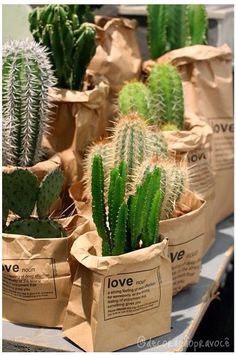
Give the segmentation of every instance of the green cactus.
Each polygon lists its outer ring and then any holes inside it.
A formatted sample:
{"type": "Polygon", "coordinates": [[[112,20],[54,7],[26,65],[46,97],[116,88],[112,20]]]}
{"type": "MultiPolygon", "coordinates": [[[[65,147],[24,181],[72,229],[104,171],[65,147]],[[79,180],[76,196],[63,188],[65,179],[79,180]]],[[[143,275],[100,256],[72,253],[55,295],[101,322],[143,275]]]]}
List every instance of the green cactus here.
{"type": "Polygon", "coordinates": [[[135,112],[137,113],[146,120],[148,121],[149,115],[149,106],[148,108],[149,96],[150,94],[148,89],[145,84],[141,82],[135,81],[125,84],[119,93],[118,99],[119,109],[121,113],[126,115],[130,112],[135,112]]]}
{"type": "MultiPolygon", "coordinates": [[[[187,185],[187,171],[185,165],[176,164],[176,162],[165,160],[159,158],[153,157],[152,159],[144,162],[141,166],[137,168],[135,181],[133,185],[134,191],[136,187],[141,181],[143,181],[147,174],[151,172],[157,168],[161,170],[161,176],[160,185],[163,198],[161,210],[161,219],[167,219],[171,218],[179,200],[184,192],[186,191],[187,185]]],[[[156,186],[159,187],[159,185],[156,186]]]]}
{"type": "Polygon", "coordinates": [[[160,126],[164,131],[171,123],[172,129],[174,124],[177,130],[182,130],[184,127],[184,107],[183,90],[181,78],[176,68],[169,64],[156,64],[152,69],[149,76],[148,81],[148,86],[151,92],[150,109],[150,115],[159,127],[160,126]]]}
{"type": "Polygon", "coordinates": [[[190,34],[191,42],[192,45],[199,44],[206,44],[207,42],[206,35],[208,24],[207,15],[206,10],[204,5],[187,5],[187,10],[189,26],[189,30],[190,34]]]}
{"type": "Polygon", "coordinates": [[[3,230],[6,233],[28,235],[37,238],[42,237],[53,238],[66,236],[66,232],[60,224],[50,219],[45,218],[49,212],[51,206],[57,198],[61,189],[63,182],[63,176],[60,170],[56,170],[45,176],[45,177],[39,186],[36,176],[29,170],[17,169],[9,173],[3,173],[3,189],[4,203],[3,218],[6,222],[7,218],[6,211],[11,211],[21,217],[11,222],[7,227],[5,223],[3,230]],[[38,218],[30,216],[34,210],[36,204],[37,206],[38,218]]]}
{"type": "Polygon", "coordinates": [[[34,238],[45,238],[45,236],[48,238],[53,238],[66,237],[66,232],[62,226],[57,222],[52,220],[44,219],[28,218],[26,219],[22,219],[16,220],[12,222],[5,228],[4,232],[10,234],[14,234],[25,235],[30,236],[34,238]]]}
{"type": "Polygon", "coordinates": [[[167,48],[167,34],[168,18],[167,5],[147,5],[147,9],[148,31],[148,42],[150,55],[153,60],[157,58],[166,52],[167,48]]]}
{"type": "Polygon", "coordinates": [[[86,69],[95,53],[96,49],[96,39],[95,41],[96,31],[92,25],[82,22],[93,21],[94,17],[88,5],[46,5],[42,8],[33,10],[29,15],[30,29],[36,41],[39,41],[50,49],[51,56],[51,60],[54,66],[55,72],[58,79],[58,84],[60,88],[79,90],[83,89],[83,82],[86,69]]]}
{"type": "Polygon", "coordinates": [[[119,255],[129,251],[135,250],[141,246],[148,246],[159,241],[159,233],[158,229],[160,216],[161,206],[163,198],[160,188],[160,169],[156,169],[145,176],[144,183],[138,187],[134,195],[130,196],[126,203],[125,188],[127,177],[127,165],[123,160],[118,167],[114,167],[110,173],[110,180],[108,197],[108,201],[105,201],[104,192],[104,183],[102,157],[99,155],[95,155],[93,160],[92,181],[91,187],[92,189],[92,203],[93,219],[97,229],[98,233],[102,239],[102,256],[113,255],[119,255]]]}
{"type": "Polygon", "coordinates": [[[2,127],[3,135],[3,165],[26,166],[31,166],[40,160],[42,135],[49,131],[50,123],[50,112],[51,106],[48,95],[48,89],[56,83],[51,67],[46,49],[33,41],[25,40],[27,41],[17,41],[7,42],[3,47],[2,88],[2,111],[3,123],[2,127]]]}
{"type": "Polygon", "coordinates": [[[156,59],[168,51],[196,44],[206,44],[206,33],[208,24],[206,11],[204,5],[160,5],[154,4],[152,5],[147,5],[148,27],[148,40],[150,55],[152,59],[156,59]]]}
{"type": "Polygon", "coordinates": [[[59,170],[53,170],[52,172],[47,174],[42,181],[40,185],[37,201],[37,213],[40,219],[41,219],[47,216],[53,203],[59,196],[62,189],[63,184],[64,180],[64,176],[62,172],[59,170]]]}

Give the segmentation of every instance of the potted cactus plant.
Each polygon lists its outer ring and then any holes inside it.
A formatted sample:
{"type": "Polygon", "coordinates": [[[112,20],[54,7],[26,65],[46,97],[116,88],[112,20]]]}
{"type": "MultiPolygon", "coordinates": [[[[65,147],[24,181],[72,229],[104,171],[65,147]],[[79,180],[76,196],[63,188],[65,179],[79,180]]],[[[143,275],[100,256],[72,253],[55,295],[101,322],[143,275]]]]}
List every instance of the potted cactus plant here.
{"type": "Polygon", "coordinates": [[[211,160],[211,145],[212,131],[210,127],[193,114],[188,116],[185,112],[185,107],[188,105],[184,101],[183,87],[181,77],[176,68],[170,64],[162,63],[154,65],[147,80],[146,84],[137,82],[130,82],[124,85],[118,97],[119,108],[121,112],[138,112],[148,124],[151,130],[161,131],[171,153],[177,161],[185,159],[188,167],[187,169],[189,185],[189,189],[208,201],[206,211],[208,216],[207,220],[204,253],[206,253],[214,241],[215,237],[214,206],[214,198],[215,194],[214,185],[214,178],[210,162],[211,160]]]}
{"type": "Polygon", "coordinates": [[[74,244],[72,248],[72,254],[79,262],[63,327],[64,335],[85,350],[90,351],[112,351],[136,343],[138,337],[141,333],[146,339],[169,332],[170,328],[172,281],[170,263],[167,253],[167,241],[159,239],[159,225],[158,220],[160,215],[162,199],[162,193],[160,189],[161,170],[157,169],[147,174],[143,182],[127,200],[125,194],[128,174],[127,165],[124,160],[111,170],[108,197],[104,194],[104,176],[102,159],[101,155],[95,155],[92,164],[92,182],[91,186],[93,218],[96,226],[96,231],[92,231],[81,236],[74,244]],[[120,337],[114,337],[119,328],[120,337]],[[161,318],[162,322],[157,321],[161,318]]]}
{"type": "Polygon", "coordinates": [[[11,322],[50,327],[61,327],[70,291],[73,274],[73,264],[69,259],[70,248],[78,233],[84,233],[88,228],[88,221],[76,215],[66,218],[53,218],[53,206],[62,188],[64,177],[60,170],[54,170],[47,174],[39,184],[37,178],[30,170],[17,169],[9,173],[3,173],[3,300],[3,317],[11,322]]]}
{"type": "Polygon", "coordinates": [[[3,46],[2,99],[3,104],[2,109],[3,124],[2,125],[2,159],[5,170],[10,167],[26,167],[35,172],[40,179],[52,168],[57,168],[61,160],[53,152],[47,161],[39,162],[48,158],[48,156],[42,147],[42,140],[43,134],[49,134],[50,121],[52,118],[52,106],[49,100],[48,91],[51,86],[55,85],[56,81],[48,56],[47,49],[33,41],[26,40],[24,41],[14,41],[8,42],[3,46]]]}
{"type": "Polygon", "coordinates": [[[73,181],[81,177],[81,158],[84,150],[89,142],[105,134],[106,120],[106,99],[108,95],[109,88],[107,80],[100,75],[95,75],[91,73],[86,76],[86,70],[92,57],[94,56],[96,49],[96,31],[92,22],[94,17],[88,5],[58,5],[50,4],[33,10],[29,16],[30,29],[36,41],[45,45],[50,50],[50,57],[58,82],[57,88],[53,88],[50,92],[55,109],[55,119],[51,126],[52,134],[48,139],[49,146],[59,153],[65,168],[67,179],[69,184],[73,181]]]}
{"type": "Polygon", "coordinates": [[[184,95],[186,104],[185,110],[188,117],[196,115],[203,121],[212,127],[212,148],[210,164],[214,174],[215,186],[215,206],[212,201],[211,211],[215,208],[215,214],[209,217],[217,223],[233,212],[233,145],[233,101],[232,51],[227,44],[217,47],[207,45],[207,15],[203,5],[147,5],[149,27],[148,32],[148,38],[151,60],[143,63],[143,69],[148,74],[155,63],[172,64],[177,68],[183,80],[184,95]],[[220,201],[227,196],[224,205],[220,201]],[[223,149],[218,149],[220,144],[223,149]]]}

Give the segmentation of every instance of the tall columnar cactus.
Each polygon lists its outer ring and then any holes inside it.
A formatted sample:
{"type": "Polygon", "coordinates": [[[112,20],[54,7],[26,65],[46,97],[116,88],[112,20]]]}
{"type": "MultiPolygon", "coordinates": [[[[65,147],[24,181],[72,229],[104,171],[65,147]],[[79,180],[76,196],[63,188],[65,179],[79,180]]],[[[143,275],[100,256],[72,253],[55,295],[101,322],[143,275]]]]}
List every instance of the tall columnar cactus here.
{"type": "Polygon", "coordinates": [[[153,121],[164,130],[178,130],[176,129],[182,130],[184,127],[184,107],[183,90],[181,78],[176,68],[169,64],[156,64],[152,69],[149,76],[148,81],[148,86],[151,92],[150,109],[150,115],[153,121]]]}
{"type": "Polygon", "coordinates": [[[157,168],[161,170],[161,184],[160,182],[161,190],[163,195],[163,199],[161,211],[161,220],[171,218],[179,200],[182,195],[186,190],[187,186],[187,171],[186,167],[182,164],[177,164],[176,162],[169,160],[164,160],[159,158],[153,157],[152,159],[144,162],[141,166],[137,168],[136,173],[136,177],[134,181],[133,188],[135,190],[137,185],[146,178],[146,175],[151,172],[157,168]]]}
{"type": "Polygon", "coordinates": [[[146,120],[148,121],[149,115],[149,94],[150,96],[149,90],[144,83],[136,81],[132,81],[134,82],[129,82],[125,84],[119,93],[118,99],[119,109],[121,113],[126,115],[127,114],[131,112],[136,112],[146,120]]]}
{"type": "Polygon", "coordinates": [[[206,44],[206,33],[208,24],[206,11],[204,5],[160,5],[154,4],[152,5],[147,5],[148,25],[148,39],[150,55],[152,59],[155,59],[162,55],[166,52],[175,49],[196,44],[206,44]]]}
{"type": "Polygon", "coordinates": [[[91,191],[92,189],[92,204],[93,220],[96,225],[98,233],[102,239],[102,252],[103,256],[112,255],[119,255],[139,248],[141,245],[145,247],[159,241],[159,233],[158,229],[162,199],[162,194],[160,190],[160,170],[155,168],[153,172],[146,174],[143,184],[137,187],[137,192],[126,201],[125,196],[127,173],[126,164],[123,160],[119,166],[112,169],[110,175],[110,180],[108,198],[106,202],[104,195],[104,179],[102,159],[101,155],[95,155],[93,161],[91,191]]]}
{"type": "Polygon", "coordinates": [[[167,5],[147,5],[148,32],[148,42],[150,55],[153,60],[165,53],[167,49],[167,43],[168,45],[167,37],[168,15],[168,9],[167,5]]]}
{"type": "Polygon", "coordinates": [[[7,226],[4,223],[3,230],[5,233],[27,235],[36,238],[53,238],[66,236],[66,232],[59,223],[48,218],[47,217],[53,204],[59,196],[64,180],[64,176],[60,170],[56,170],[46,175],[39,186],[36,176],[28,170],[18,169],[10,173],[3,173],[3,198],[6,207],[3,212],[3,218],[6,224],[7,211],[10,211],[19,216],[7,226]],[[30,216],[31,215],[35,207],[36,203],[38,218],[30,216]]]}
{"type": "Polygon", "coordinates": [[[32,165],[40,160],[40,151],[42,135],[49,131],[50,115],[51,106],[49,101],[48,92],[48,88],[56,84],[46,48],[33,41],[25,40],[27,41],[14,41],[6,43],[3,47],[2,86],[2,115],[3,123],[2,127],[3,139],[3,165],[28,166],[32,165]]]}
{"type": "Polygon", "coordinates": [[[95,53],[96,49],[96,42],[95,38],[96,34],[95,28],[91,24],[82,22],[93,20],[93,15],[90,11],[88,5],[53,5],[51,4],[39,9],[37,8],[32,11],[29,16],[30,28],[35,40],[42,43],[50,49],[51,56],[51,60],[54,66],[55,72],[58,79],[58,84],[60,88],[77,90],[81,90],[83,86],[83,80],[85,75],[86,69],[95,53]]]}
{"type": "Polygon", "coordinates": [[[91,147],[88,153],[85,165],[85,175],[84,179],[86,186],[86,191],[89,196],[89,192],[92,172],[92,166],[91,161],[95,154],[101,154],[103,161],[105,180],[105,194],[108,194],[109,178],[109,170],[113,167],[119,165],[121,161],[125,161],[127,165],[127,176],[126,193],[128,194],[131,188],[134,172],[137,166],[138,166],[146,159],[155,155],[163,157],[167,157],[167,145],[161,133],[153,132],[149,130],[144,120],[136,113],[132,113],[122,116],[114,128],[113,136],[108,143],[102,142],[91,147]]]}

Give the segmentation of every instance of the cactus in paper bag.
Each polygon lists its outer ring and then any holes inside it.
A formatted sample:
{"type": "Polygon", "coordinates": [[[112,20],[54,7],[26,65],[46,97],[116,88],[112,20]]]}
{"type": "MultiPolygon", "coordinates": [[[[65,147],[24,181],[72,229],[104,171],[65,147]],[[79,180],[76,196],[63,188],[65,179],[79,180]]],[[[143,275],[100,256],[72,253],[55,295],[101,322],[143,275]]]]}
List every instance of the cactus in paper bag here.
{"type": "Polygon", "coordinates": [[[130,112],[135,112],[137,113],[146,120],[148,121],[149,115],[148,105],[149,99],[149,91],[145,84],[141,82],[135,81],[125,84],[119,93],[118,99],[119,109],[121,113],[126,115],[130,112]]]}
{"type": "Polygon", "coordinates": [[[160,170],[156,168],[154,172],[148,173],[143,184],[138,186],[137,190],[133,196],[129,196],[128,201],[126,201],[125,193],[127,178],[127,165],[123,160],[118,167],[114,167],[110,173],[110,181],[107,202],[104,195],[104,179],[102,159],[101,155],[95,155],[93,160],[91,189],[92,191],[92,205],[93,219],[97,229],[98,233],[102,239],[102,252],[103,256],[112,255],[119,255],[140,248],[140,242],[142,246],[148,246],[158,241],[159,234],[158,229],[162,199],[162,194],[160,188],[160,170]]]}
{"type": "Polygon", "coordinates": [[[63,184],[64,178],[62,172],[59,170],[52,171],[45,176],[40,185],[38,183],[36,176],[29,170],[18,169],[10,173],[4,173],[4,181],[7,181],[3,186],[3,195],[6,197],[8,209],[19,216],[19,218],[11,222],[8,226],[4,227],[4,233],[28,235],[37,238],[43,237],[52,238],[66,236],[66,232],[60,224],[50,219],[46,218],[52,205],[59,196],[63,184]],[[30,216],[35,208],[35,203],[37,207],[38,218],[30,216]]]}
{"type": "Polygon", "coordinates": [[[152,69],[149,76],[148,81],[148,86],[151,92],[150,109],[150,115],[155,123],[159,126],[164,130],[182,130],[184,126],[184,107],[183,90],[181,78],[174,66],[167,64],[156,64],[152,69]]]}
{"type": "Polygon", "coordinates": [[[88,23],[82,23],[85,21],[93,21],[93,15],[87,5],[53,5],[51,4],[39,9],[37,8],[29,14],[30,29],[36,41],[41,42],[50,49],[51,56],[51,60],[54,66],[55,72],[58,79],[58,84],[60,88],[77,90],[81,90],[83,86],[83,81],[87,67],[95,53],[96,49],[96,39],[95,41],[96,32],[93,26],[88,23]]]}
{"type": "Polygon", "coordinates": [[[144,179],[146,175],[152,171],[157,168],[161,170],[161,190],[163,194],[163,199],[161,211],[161,219],[166,219],[171,218],[179,200],[182,195],[186,190],[187,186],[187,172],[186,168],[184,164],[178,164],[174,161],[170,160],[165,160],[155,157],[144,162],[136,171],[136,178],[133,187],[135,191],[136,186],[144,179]]]}
{"type": "Polygon", "coordinates": [[[40,160],[42,135],[49,131],[50,117],[50,109],[51,107],[48,96],[48,89],[56,83],[46,49],[33,41],[25,40],[27,41],[17,41],[7,42],[3,47],[2,86],[2,110],[3,124],[2,128],[3,132],[3,165],[27,166],[31,166],[40,160]]]}

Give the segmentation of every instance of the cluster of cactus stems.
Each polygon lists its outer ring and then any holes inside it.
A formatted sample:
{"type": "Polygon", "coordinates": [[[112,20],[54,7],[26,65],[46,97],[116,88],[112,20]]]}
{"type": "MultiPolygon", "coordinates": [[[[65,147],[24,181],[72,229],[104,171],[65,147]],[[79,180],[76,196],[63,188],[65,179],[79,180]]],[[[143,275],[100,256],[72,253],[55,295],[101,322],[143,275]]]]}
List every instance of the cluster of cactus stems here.
{"type": "Polygon", "coordinates": [[[58,87],[66,89],[81,90],[83,87],[83,82],[87,67],[95,53],[96,49],[96,39],[95,41],[96,32],[95,28],[90,24],[84,22],[93,22],[94,17],[88,5],[55,5],[51,4],[43,7],[34,9],[29,15],[30,29],[35,40],[43,44],[50,49],[51,56],[51,60],[54,66],[55,72],[58,79],[58,87]]]}
{"type": "Polygon", "coordinates": [[[121,160],[120,165],[111,169],[108,196],[106,201],[104,190],[104,177],[102,157],[96,154],[93,159],[91,188],[92,194],[92,207],[93,219],[99,235],[102,239],[102,256],[116,255],[120,255],[137,249],[141,247],[146,247],[159,241],[159,223],[162,200],[162,193],[160,187],[161,176],[160,169],[156,168],[151,172],[146,174],[144,180],[137,188],[135,193],[126,198],[125,194],[127,179],[127,166],[125,162],[121,160]]]}
{"type": "Polygon", "coordinates": [[[182,130],[184,127],[184,103],[182,82],[180,75],[175,67],[169,64],[155,64],[151,71],[147,81],[147,86],[140,82],[131,82],[124,85],[119,94],[118,103],[119,101],[119,110],[124,114],[135,112],[141,116],[148,124],[157,126],[162,130],[182,130]]]}
{"type": "Polygon", "coordinates": [[[185,165],[178,164],[174,161],[170,159],[163,159],[154,156],[150,159],[144,162],[141,166],[137,167],[134,181],[133,186],[134,191],[137,185],[144,180],[147,174],[148,174],[157,168],[161,170],[161,191],[163,195],[163,199],[160,218],[163,220],[171,218],[179,200],[182,195],[186,190],[187,186],[187,174],[185,165]]]}
{"type": "Polygon", "coordinates": [[[92,164],[93,158],[96,154],[100,154],[103,159],[105,182],[105,194],[108,190],[109,180],[109,172],[111,168],[119,165],[121,161],[125,161],[127,170],[126,195],[131,190],[135,172],[137,166],[139,166],[147,159],[155,155],[163,157],[167,156],[167,145],[160,133],[150,131],[146,123],[138,114],[132,112],[127,115],[121,117],[119,121],[114,128],[113,136],[111,138],[108,143],[95,145],[91,147],[88,153],[85,166],[85,179],[84,177],[87,193],[90,189],[90,185],[92,173],[92,164]]]}
{"type": "Polygon", "coordinates": [[[153,4],[151,5],[147,5],[148,23],[148,40],[150,55],[152,59],[155,59],[162,55],[166,52],[175,49],[197,44],[206,44],[207,18],[206,10],[204,5],[161,5],[153,4]]]}
{"type": "Polygon", "coordinates": [[[47,174],[39,185],[37,178],[30,170],[22,169],[19,168],[10,173],[3,172],[2,179],[3,177],[3,232],[10,234],[27,235],[36,238],[51,238],[64,237],[68,234],[59,223],[47,217],[53,204],[59,196],[64,180],[63,173],[58,169],[47,174]],[[16,214],[18,217],[7,225],[7,220],[9,212],[16,214]],[[36,207],[38,217],[32,216],[35,208],[36,207]]]}
{"type": "Polygon", "coordinates": [[[3,46],[2,61],[2,116],[3,120],[2,129],[2,141],[3,165],[27,166],[31,166],[40,160],[42,135],[49,131],[51,105],[49,101],[48,92],[49,87],[54,86],[56,82],[48,56],[46,48],[33,41],[27,40],[23,41],[14,41],[8,42],[3,46]]]}

